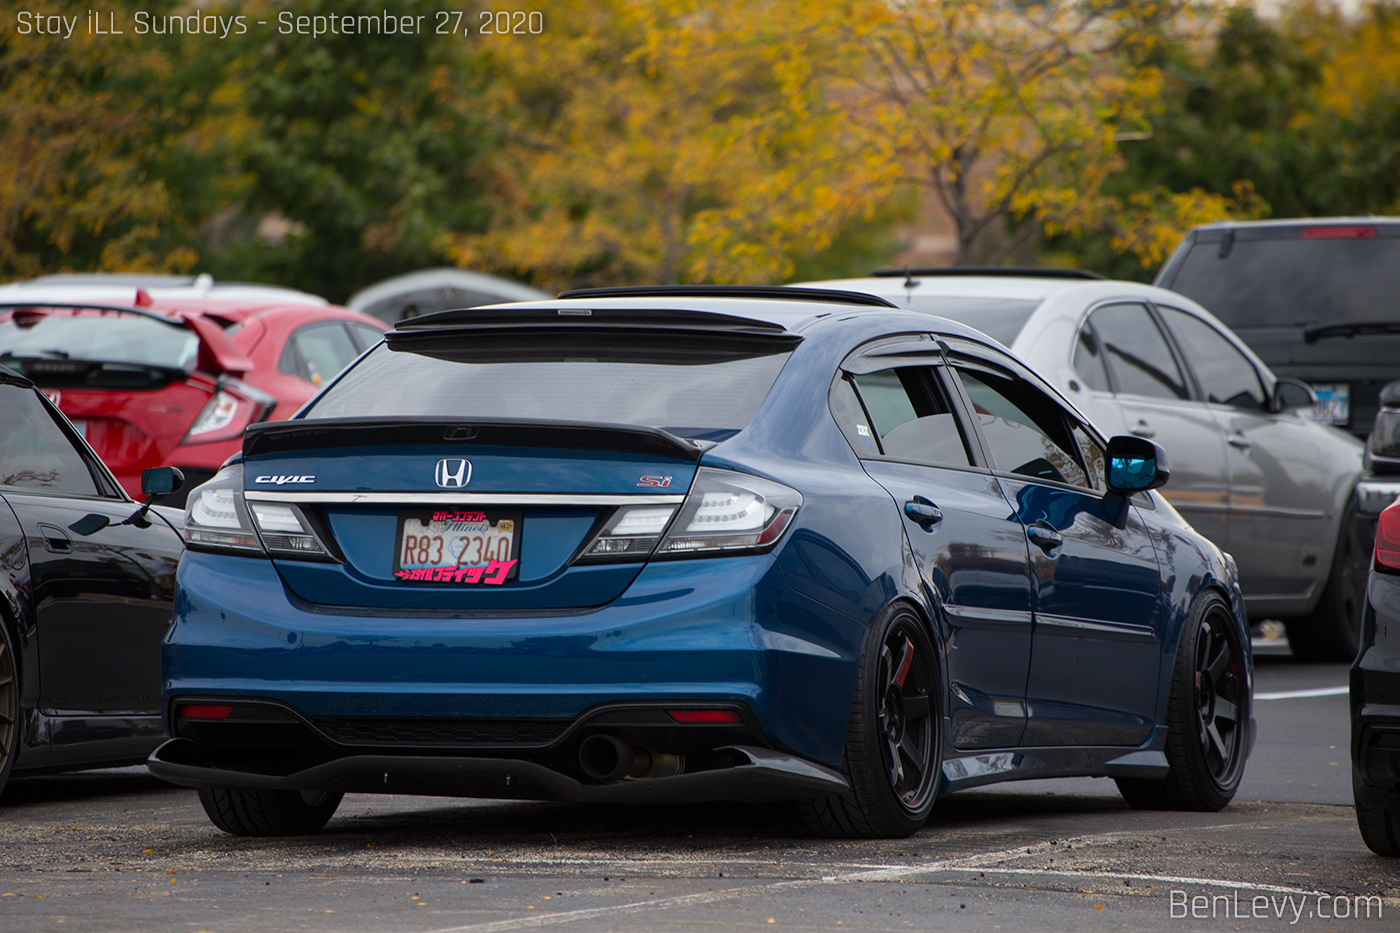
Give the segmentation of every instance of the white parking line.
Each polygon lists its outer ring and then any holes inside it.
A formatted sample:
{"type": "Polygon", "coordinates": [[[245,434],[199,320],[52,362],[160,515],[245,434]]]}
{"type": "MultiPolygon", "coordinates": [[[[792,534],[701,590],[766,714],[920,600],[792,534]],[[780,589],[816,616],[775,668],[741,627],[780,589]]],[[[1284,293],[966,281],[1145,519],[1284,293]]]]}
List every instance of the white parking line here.
{"type": "Polygon", "coordinates": [[[832,884],[856,882],[897,882],[937,873],[977,871],[987,873],[1140,880],[1300,895],[1318,894],[1310,890],[1245,881],[1177,876],[1100,872],[1081,872],[1032,868],[991,868],[989,864],[1065,849],[1107,845],[1122,839],[1141,837],[1142,830],[1098,834],[930,862],[920,865],[868,868],[820,878],[755,884],[699,893],[603,907],[536,915],[492,922],[439,929],[431,933],[494,933],[547,926],[598,918],[700,905],[750,896],[766,895],[832,884]]]}
{"type": "Polygon", "coordinates": [[[1258,693],[1254,694],[1254,700],[1273,700],[1346,695],[1349,691],[1349,686],[1343,686],[1276,692],[1258,693]]]}

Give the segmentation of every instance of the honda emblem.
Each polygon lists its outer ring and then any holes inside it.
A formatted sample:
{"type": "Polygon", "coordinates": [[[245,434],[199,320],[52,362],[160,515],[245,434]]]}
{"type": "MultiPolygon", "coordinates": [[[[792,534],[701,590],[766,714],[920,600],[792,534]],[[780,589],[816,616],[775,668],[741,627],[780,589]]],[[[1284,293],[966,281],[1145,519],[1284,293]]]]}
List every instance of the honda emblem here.
{"type": "Polygon", "coordinates": [[[463,459],[443,459],[437,462],[435,477],[437,485],[444,488],[460,488],[467,485],[471,477],[471,465],[469,460],[463,459]]]}

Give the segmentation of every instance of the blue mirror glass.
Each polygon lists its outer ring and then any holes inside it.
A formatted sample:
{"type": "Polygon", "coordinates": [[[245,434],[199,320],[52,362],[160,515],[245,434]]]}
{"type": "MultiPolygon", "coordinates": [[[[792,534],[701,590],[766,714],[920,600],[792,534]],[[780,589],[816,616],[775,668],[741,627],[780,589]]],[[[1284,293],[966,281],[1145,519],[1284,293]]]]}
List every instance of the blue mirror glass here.
{"type": "Polygon", "coordinates": [[[1152,457],[1112,456],[1109,463],[1109,472],[1108,483],[1111,488],[1126,490],[1140,490],[1152,488],[1157,472],[1156,459],[1152,457]]]}

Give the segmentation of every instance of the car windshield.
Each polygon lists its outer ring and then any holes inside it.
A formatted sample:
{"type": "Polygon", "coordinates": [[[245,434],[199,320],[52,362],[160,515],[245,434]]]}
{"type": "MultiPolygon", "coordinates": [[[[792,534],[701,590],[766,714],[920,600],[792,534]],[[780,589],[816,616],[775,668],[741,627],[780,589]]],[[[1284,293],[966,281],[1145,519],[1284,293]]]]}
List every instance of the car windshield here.
{"type": "Polygon", "coordinates": [[[1228,250],[1222,250],[1221,241],[1195,243],[1169,288],[1200,303],[1231,328],[1295,327],[1397,320],[1400,316],[1395,297],[1400,293],[1400,238],[1301,238],[1295,230],[1288,239],[1237,239],[1228,250]]]}
{"type": "Polygon", "coordinates": [[[193,367],[198,351],[198,337],[189,329],[174,323],[167,323],[142,315],[103,310],[19,309],[0,320],[0,360],[43,358],[126,364],[188,370],[193,367]]]}
{"type": "Polygon", "coordinates": [[[984,297],[934,296],[912,296],[907,305],[911,310],[934,315],[968,325],[991,337],[1006,346],[1010,346],[1040,302],[1035,300],[984,297]]]}
{"type": "Polygon", "coordinates": [[[501,342],[464,344],[455,350],[438,339],[420,338],[397,348],[383,344],[372,351],[313,403],[306,418],[435,416],[619,423],[660,428],[685,437],[720,440],[741,430],[752,419],[790,354],[764,348],[707,347],[703,338],[620,348],[601,342],[571,340],[556,347],[528,334],[501,342]]]}

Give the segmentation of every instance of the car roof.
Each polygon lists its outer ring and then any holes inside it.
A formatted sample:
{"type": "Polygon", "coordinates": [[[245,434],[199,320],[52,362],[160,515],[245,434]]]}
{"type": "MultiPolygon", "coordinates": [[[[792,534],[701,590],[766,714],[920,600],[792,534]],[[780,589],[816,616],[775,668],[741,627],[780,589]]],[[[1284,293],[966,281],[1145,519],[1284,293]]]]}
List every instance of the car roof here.
{"type": "Polygon", "coordinates": [[[1153,300],[1178,305],[1190,300],[1174,292],[1144,283],[1125,280],[1050,277],[974,275],[942,275],[921,277],[916,274],[911,277],[872,277],[799,283],[803,286],[833,288],[864,292],[886,298],[903,307],[910,298],[986,298],[1044,302],[1052,297],[1082,300],[1087,304],[1119,297],[1153,300]],[[914,288],[906,288],[905,281],[917,282],[914,288]]]}
{"type": "Polygon", "coordinates": [[[64,274],[43,276],[29,280],[0,285],[0,303],[11,304],[24,302],[45,303],[69,303],[86,301],[132,305],[139,304],[138,293],[143,290],[151,299],[211,300],[321,306],[330,304],[324,298],[294,289],[265,284],[233,282],[217,283],[207,274],[192,277],[102,273],[98,274],[64,274]]]}
{"type": "Polygon", "coordinates": [[[351,309],[363,311],[379,302],[429,289],[439,289],[465,291],[494,296],[500,300],[533,301],[551,298],[550,293],[514,281],[490,275],[453,268],[432,268],[404,274],[380,281],[355,293],[346,303],[351,309]]]}
{"type": "Polygon", "coordinates": [[[1400,224],[1400,217],[1367,215],[1357,216],[1282,218],[1244,221],[1240,220],[1222,220],[1195,226],[1191,230],[1208,230],[1254,228],[1265,229],[1270,228],[1308,226],[1333,226],[1395,225],[1400,224]]]}

